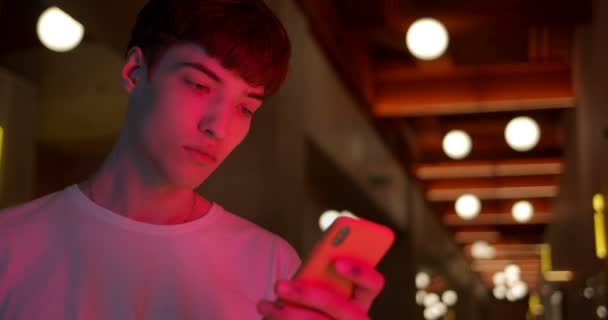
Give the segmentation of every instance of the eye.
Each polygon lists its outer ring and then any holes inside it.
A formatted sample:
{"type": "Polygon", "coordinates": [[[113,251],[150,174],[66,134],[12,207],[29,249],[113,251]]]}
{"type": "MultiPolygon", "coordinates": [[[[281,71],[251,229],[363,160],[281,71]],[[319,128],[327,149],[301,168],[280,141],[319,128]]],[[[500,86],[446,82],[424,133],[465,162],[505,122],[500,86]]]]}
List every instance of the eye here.
{"type": "Polygon", "coordinates": [[[208,87],[204,85],[194,81],[187,78],[185,78],[184,81],[187,85],[198,91],[208,91],[209,89],[208,87]]]}
{"type": "Polygon", "coordinates": [[[241,106],[239,107],[241,112],[242,113],[247,116],[249,117],[253,116],[253,111],[245,106],[241,106]]]}

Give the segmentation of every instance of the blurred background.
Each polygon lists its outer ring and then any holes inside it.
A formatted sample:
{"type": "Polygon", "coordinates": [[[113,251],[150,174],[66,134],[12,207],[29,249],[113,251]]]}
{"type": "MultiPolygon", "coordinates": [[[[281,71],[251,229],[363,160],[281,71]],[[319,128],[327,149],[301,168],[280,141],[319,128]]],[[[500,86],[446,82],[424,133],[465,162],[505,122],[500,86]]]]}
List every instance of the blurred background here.
{"type": "MultiPolygon", "coordinates": [[[[608,2],[599,0],[357,0],[267,0],[288,29],[293,47],[292,67],[285,86],[257,113],[251,134],[244,143],[199,190],[202,195],[288,239],[304,259],[328,223],[339,214],[354,214],[392,227],[398,236],[394,246],[379,267],[388,281],[372,312],[372,319],[603,319],[608,316],[604,199],[608,194],[608,2]]],[[[75,184],[93,172],[111,149],[121,127],[126,108],[126,96],[120,87],[120,71],[130,30],[143,0],[0,0],[0,205],[5,208],[75,184]]]]}

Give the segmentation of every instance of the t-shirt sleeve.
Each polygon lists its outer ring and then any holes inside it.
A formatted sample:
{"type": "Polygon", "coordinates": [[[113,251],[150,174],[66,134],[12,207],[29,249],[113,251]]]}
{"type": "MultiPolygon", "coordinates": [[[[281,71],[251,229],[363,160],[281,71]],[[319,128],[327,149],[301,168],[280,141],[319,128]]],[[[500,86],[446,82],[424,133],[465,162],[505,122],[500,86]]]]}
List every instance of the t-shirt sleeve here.
{"type": "Polygon", "coordinates": [[[274,290],[274,286],[278,280],[282,280],[291,279],[299,268],[301,263],[301,261],[295,249],[284,240],[282,238],[276,237],[273,242],[274,245],[272,266],[272,274],[264,295],[266,299],[271,300],[277,299],[274,290]]]}
{"type": "Polygon", "coordinates": [[[280,253],[283,258],[283,261],[280,272],[280,277],[283,279],[291,279],[299,268],[301,264],[301,260],[298,254],[294,248],[286,242],[282,240],[283,244],[279,246],[284,251],[280,253]]]}
{"type": "Polygon", "coordinates": [[[301,259],[296,251],[288,242],[281,238],[277,238],[275,244],[275,268],[274,266],[275,274],[275,280],[290,279],[295,275],[301,264],[301,259]]]}

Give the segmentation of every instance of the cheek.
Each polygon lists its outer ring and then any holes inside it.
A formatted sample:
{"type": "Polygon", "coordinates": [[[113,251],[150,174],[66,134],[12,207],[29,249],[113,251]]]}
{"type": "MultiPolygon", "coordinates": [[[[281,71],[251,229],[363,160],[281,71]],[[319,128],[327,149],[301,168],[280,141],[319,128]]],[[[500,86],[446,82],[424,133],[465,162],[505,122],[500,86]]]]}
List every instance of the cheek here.
{"type": "Polygon", "coordinates": [[[250,120],[241,120],[239,119],[233,123],[229,137],[230,137],[228,142],[224,144],[224,152],[225,156],[231,153],[238,145],[244,141],[249,132],[250,126],[250,120]]]}
{"type": "Polygon", "coordinates": [[[136,113],[137,119],[135,119],[136,123],[137,139],[142,143],[153,158],[164,158],[167,153],[171,152],[183,142],[184,133],[190,125],[186,123],[188,115],[181,115],[179,108],[183,106],[175,97],[159,95],[153,100],[148,100],[147,104],[143,110],[136,113]]]}
{"type": "Polygon", "coordinates": [[[178,138],[183,138],[184,132],[196,127],[196,121],[200,116],[200,108],[196,108],[196,101],[190,96],[182,94],[177,90],[165,90],[165,94],[158,96],[158,100],[154,102],[154,110],[150,118],[150,126],[149,130],[157,131],[157,134],[173,139],[178,138]]]}

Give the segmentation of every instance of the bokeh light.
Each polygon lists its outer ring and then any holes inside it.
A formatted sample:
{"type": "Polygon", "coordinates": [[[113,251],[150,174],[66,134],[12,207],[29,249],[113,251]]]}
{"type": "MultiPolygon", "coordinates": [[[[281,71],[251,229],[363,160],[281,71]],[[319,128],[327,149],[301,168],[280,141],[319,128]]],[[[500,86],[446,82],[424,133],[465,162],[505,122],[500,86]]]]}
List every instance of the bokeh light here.
{"type": "Polygon", "coordinates": [[[512,207],[512,215],[515,220],[520,223],[524,223],[529,221],[532,217],[534,213],[534,209],[531,203],[527,201],[517,201],[512,207]]]}
{"type": "Polygon", "coordinates": [[[475,218],[479,213],[481,209],[481,203],[478,197],[472,194],[464,194],[457,199],[455,205],[455,211],[459,217],[465,220],[470,220],[475,218]]]}
{"type": "Polygon", "coordinates": [[[449,306],[453,306],[457,301],[458,297],[456,292],[452,290],[446,290],[442,295],[442,300],[445,305],[449,306]]]}
{"type": "Polygon", "coordinates": [[[58,52],[64,52],[72,50],[79,45],[83,38],[84,34],[84,26],[81,24],[59,8],[54,6],[45,10],[40,16],[37,23],[37,34],[42,44],[50,50],[58,52]]]}
{"type": "Polygon", "coordinates": [[[506,127],[504,135],[508,145],[513,149],[517,151],[527,151],[533,149],[539,141],[540,137],[540,129],[537,123],[531,117],[517,117],[511,120],[506,127]]]}
{"type": "Polygon", "coordinates": [[[469,135],[465,131],[459,130],[452,130],[445,135],[442,142],[442,147],[445,154],[452,159],[458,160],[464,158],[469,155],[472,148],[472,141],[469,135]]]}
{"type": "Polygon", "coordinates": [[[473,258],[478,259],[490,259],[494,258],[496,249],[484,241],[477,241],[472,244],[471,249],[471,254],[473,258]]]}
{"type": "Polygon", "coordinates": [[[419,289],[423,289],[427,287],[430,283],[430,277],[427,273],[423,272],[418,272],[415,277],[415,283],[417,288],[419,289]]]}
{"type": "Polygon", "coordinates": [[[447,31],[443,24],[436,19],[428,18],[423,18],[414,22],[408,29],[406,35],[406,45],[411,54],[417,58],[423,60],[433,60],[439,58],[447,49],[449,41],[449,36],[447,31]]]}

